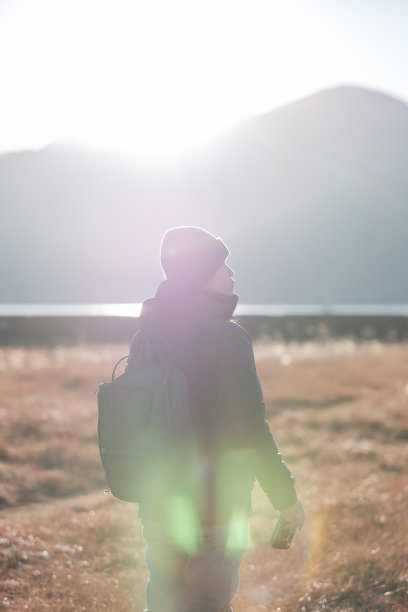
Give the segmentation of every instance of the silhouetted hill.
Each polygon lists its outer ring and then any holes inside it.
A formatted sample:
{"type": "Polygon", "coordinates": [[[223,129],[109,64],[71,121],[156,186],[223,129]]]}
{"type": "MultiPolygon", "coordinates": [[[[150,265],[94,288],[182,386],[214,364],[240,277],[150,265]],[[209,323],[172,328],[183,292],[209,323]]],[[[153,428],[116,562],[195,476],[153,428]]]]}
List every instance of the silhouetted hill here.
{"type": "Polygon", "coordinates": [[[2,218],[0,229],[0,302],[112,302],[139,301],[151,294],[162,277],[157,256],[162,233],[171,226],[195,224],[222,236],[231,248],[230,264],[237,269],[237,289],[243,302],[300,303],[408,303],[408,280],[404,267],[408,254],[408,245],[405,234],[408,221],[407,195],[408,191],[408,105],[383,94],[351,87],[327,90],[230,128],[215,141],[180,164],[130,162],[70,143],[55,143],[37,152],[22,152],[0,156],[0,191],[2,218]]]}

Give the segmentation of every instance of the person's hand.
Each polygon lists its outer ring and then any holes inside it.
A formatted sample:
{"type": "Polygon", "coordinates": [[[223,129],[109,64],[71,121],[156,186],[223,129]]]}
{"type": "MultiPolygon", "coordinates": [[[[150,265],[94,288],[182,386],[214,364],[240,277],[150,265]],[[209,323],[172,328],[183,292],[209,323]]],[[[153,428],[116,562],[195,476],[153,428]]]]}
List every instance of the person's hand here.
{"type": "Polygon", "coordinates": [[[298,500],[297,502],[288,508],[280,510],[281,515],[288,525],[289,527],[293,527],[298,526],[300,530],[304,524],[305,514],[301,502],[298,500]]]}

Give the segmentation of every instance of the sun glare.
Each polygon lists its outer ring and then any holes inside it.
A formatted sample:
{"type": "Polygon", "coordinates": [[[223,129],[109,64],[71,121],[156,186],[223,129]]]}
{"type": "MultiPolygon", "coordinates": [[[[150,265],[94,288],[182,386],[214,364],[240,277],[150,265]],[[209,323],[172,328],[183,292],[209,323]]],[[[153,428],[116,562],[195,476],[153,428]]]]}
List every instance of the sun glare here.
{"type": "Polygon", "coordinates": [[[305,61],[299,62],[299,49],[318,49],[319,42],[300,14],[302,5],[296,0],[285,2],[281,0],[211,0],[192,2],[185,0],[115,0],[78,0],[62,1],[38,0],[35,4],[26,0],[10,7],[1,29],[0,52],[7,51],[15,95],[4,113],[15,120],[10,123],[34,143],[63,136],[139,155],[152,156],[178,155],[210,139],[226,126],[257,111],[262,112],[281,102],[282,91],[290,90],[295,98],[305,85],[305,61]]]}
{"type": "MultiPolygon", "coordinates": [[[[96,6],[94,15],[99,26],[97,31],[93,30],[93,43],[99,49],[106,70],[95,79],[92,95],[85,103],[92,108],[91,119],[84,124],[78,110],[77,117],[76,135],[92,143],[133,154],[151,157],[165,157],[182,154],[209,140],[224,127],[246,114],[232,101],[233,92],[227,90],[234,87],[234,71],[230,45],[237,46],[237,41],[228,40],[225,9],[207,4],[184,2],[124,2],[102,11],[96,6]],[[111,43],[106,47],[107,31],[111,43]]],[[[87,57],[88,37],[84,36],[81,42],[77,41],[83,48],[77,52],[79,57],[87,57]]],[[[84,83],[90,71],[86,69],[87,75],[81,74],[84,83]]],[[[77,95],[73,89],[73,99],[77,95]]]]}

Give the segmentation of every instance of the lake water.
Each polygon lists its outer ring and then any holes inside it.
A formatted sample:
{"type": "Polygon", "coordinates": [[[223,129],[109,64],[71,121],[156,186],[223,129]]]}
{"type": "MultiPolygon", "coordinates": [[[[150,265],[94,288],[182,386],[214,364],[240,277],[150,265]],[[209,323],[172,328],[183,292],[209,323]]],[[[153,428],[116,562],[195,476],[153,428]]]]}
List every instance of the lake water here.
{"type": "MultiPolygon", "coordinates": [[[[344,304],[332,304],[328,305],[310,304],[238,304],[234,315],[239,316],[285,316],[289,315],[308,316],[336,315],[385,316],[408,316],[408,304],[384,304],[378,305],[360,304],[356,305],[344,304]]],[[[139,316],[141,308],[141,303],[111,304],[0,304],[0,317],[14,316],[18,317],[35,316],[47,317],[52,316],[102,316],[135,317],[139,316]]]]}

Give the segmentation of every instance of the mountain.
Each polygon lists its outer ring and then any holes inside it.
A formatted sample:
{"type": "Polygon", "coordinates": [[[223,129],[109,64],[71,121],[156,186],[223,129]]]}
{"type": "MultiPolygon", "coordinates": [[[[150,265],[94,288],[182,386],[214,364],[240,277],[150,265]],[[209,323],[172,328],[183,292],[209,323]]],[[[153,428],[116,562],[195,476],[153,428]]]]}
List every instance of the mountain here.
{"type": "Polygon", "coordinates": [[[236,270],[237,288],[242,303],[408,303],[408,277],[404,269],[408,256],[406,229],[408,225],[408,105],[382,93],[351,87],[339,87],[325,91],[235,125],[183,163],[166,164],[124,159],[70,143],[55,143],[39,151],[0,155],[0,303],[134,302],[151,295],[162,276],[159,264],[159,244],[164,230],[177,225],[197,225],[222,236],[232,252],[228,262],[236,270]]]}

